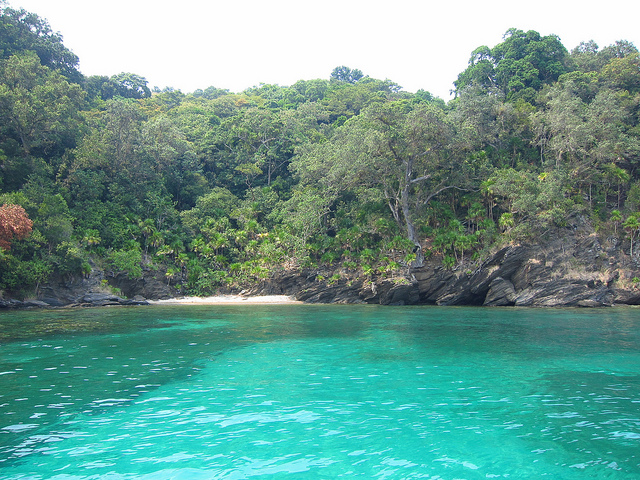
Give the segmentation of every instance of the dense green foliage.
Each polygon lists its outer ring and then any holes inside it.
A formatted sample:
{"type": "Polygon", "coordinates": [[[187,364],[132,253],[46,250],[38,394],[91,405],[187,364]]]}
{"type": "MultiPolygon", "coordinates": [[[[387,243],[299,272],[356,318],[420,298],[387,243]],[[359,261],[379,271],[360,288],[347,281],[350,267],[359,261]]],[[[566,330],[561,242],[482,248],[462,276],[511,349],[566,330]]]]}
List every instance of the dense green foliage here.
{"type": "Polygon", "coordinates": [[[52,275],[65,276],[89,272],[91,260],[113,274],[124,271],[132,278],[141,276],[144,268],[162,269],[169,284],[178,285],[184,293],[203,294],[264,279],[278,269],[340,264],[343,269],[394,276],[429,257],[438,258],[449,268],[480,261],[489,250],[502,243],[533,238],[551,227],[567,226],[577,214],[589,217],[597,227],[629,241],[629,252],[634,255],[640,205],[640,57],[635,46],[623,41],[600,50],[593,42],[584,43],[569,53],[556,37],[510,29],[500,45],[475,49],[466,70],[456,79],[456,98],[447,103],[423,91],[408,93],[392,81],[372,79],[356,69],[337,67],[327,79],[302,80],[289,87],[263,84],[237,94],[212,87],[187,94],[171,89],[151,92],[144,78],[127,72],[111,77],[84,77],[76,70],[77,60],[43,19],[0,5],[0,205],[21,205],[34,223],[30,237],[16,240],[0,255],[0,288],[30,294],[52,275]]]}

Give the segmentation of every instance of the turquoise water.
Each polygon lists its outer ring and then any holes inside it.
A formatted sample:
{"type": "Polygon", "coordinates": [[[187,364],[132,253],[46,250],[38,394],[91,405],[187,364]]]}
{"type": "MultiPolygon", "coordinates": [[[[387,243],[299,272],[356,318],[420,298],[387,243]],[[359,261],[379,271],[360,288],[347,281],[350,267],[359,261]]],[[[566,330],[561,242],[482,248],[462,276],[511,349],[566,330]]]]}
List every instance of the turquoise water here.
{"type": "Polygon", "coordinates": [[[0,480],[57,480],[310,478],[435,479],[636,479],[640,477],[640,309],[571,310],[347,306],[242,306],[185,306],[15,312],[0,313],[0,480]]]}

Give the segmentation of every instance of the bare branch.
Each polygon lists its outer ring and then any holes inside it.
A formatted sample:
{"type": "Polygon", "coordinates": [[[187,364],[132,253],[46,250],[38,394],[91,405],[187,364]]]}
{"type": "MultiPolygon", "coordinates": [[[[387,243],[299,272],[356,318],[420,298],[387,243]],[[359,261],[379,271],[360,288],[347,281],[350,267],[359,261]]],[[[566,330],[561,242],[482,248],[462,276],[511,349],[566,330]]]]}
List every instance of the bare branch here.
{"type": "Polygon", "coordinates": [[[431,174],[427,174],[429,175],[424,175],[422,176],[411,180],[410,183],[411,184],[417,183],[422,181],[430,179],[433,175],[431,174]]]}

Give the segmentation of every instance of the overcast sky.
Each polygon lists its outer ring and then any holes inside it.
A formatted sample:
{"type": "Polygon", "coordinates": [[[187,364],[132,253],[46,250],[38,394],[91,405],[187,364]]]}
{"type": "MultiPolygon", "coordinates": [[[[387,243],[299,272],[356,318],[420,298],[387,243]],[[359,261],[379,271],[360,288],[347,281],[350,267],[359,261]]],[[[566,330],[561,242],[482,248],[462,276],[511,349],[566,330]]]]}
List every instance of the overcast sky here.
{"type": "Polygon", "coordinates": [[[171,2],[156,0],[7,0],[10,6],[25,9],[47,19],[53,30],[63,34],[65,45],[80,57],[80,70],[86,75],[112,75],[122,72],[132,72],[144,76],[152,87],[173,87],[186,93],[212,86],[238,92],[261,83],[272,83],[287,86],[301,79],[328,78],[334,67],[342,65],[359,69],[371,77],[392,80],[411,93],[423,88],[447,100],[458,74],[465,69],[472,50],[481,45],[493,46],[501,41],[506,29],[536,30],[543,35],[556,34],[569,51],[582,41],[595,40],[601,48],[623,38],[640,47],[640,1],[625,0],[608,3],[558,0],[539,0],[535,2],[515,2],[511,0],[453,1],[301,0],[184,0],[171,2]]]}

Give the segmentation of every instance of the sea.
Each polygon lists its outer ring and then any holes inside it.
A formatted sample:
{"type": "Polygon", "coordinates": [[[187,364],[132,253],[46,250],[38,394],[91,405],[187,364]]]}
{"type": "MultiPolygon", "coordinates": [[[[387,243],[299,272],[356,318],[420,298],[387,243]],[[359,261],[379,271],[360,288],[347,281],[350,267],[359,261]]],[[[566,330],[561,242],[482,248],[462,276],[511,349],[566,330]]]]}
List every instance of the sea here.
{"type": "Polygon", "coordinates": [[[632,307],[593,309],[542,309],[469,307],[338,305],[250,305],[165,305],[0,312],[0,480],[127,480],[336,479],[340,478],[460,480],[465,479],[640,479],[640,310],[632,307]]]}

